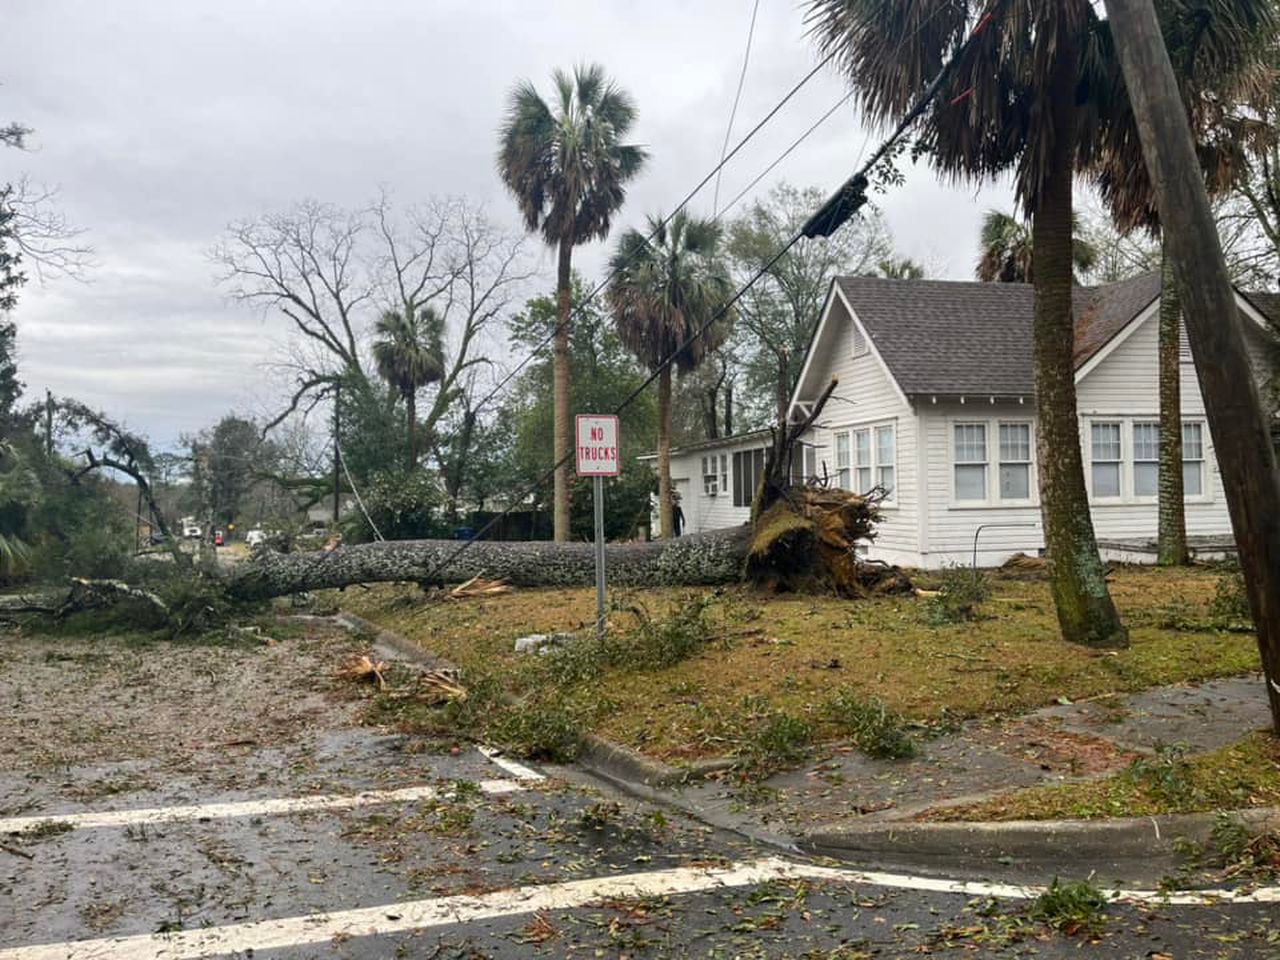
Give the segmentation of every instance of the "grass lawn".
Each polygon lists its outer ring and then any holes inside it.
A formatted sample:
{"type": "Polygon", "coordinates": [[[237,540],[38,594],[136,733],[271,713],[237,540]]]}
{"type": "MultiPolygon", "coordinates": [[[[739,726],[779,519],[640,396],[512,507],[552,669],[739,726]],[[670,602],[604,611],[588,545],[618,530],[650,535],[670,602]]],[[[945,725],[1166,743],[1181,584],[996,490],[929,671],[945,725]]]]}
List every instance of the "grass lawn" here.
{"type": "Polygon", "coordinates": [[[1170,751],[1137,761],[1128,769],[1104,779],[1026,789],[974,804],[940,810],[925,817],[932,820],[1007,820],[1086,819],[1121,816],[1146,816],[1280,805],[1280,739],[1261,730],[1234,744],[1211,752],[1185,757],[1170,751]]]}
{"type": "Polygon", "coordinates": [[[543,657],[513,653],[514,638],[534,632],[580,631],[586,636],[595,613],[592,589],[525,590],[485,599],[436,601],[415,587],[385,586],[333,595],[339,605],[401,634],[463,666],[470,683],[483,678],[526,702],[570,710],[575,723],[668,762],[750,752],[754,741],[777,739],[765,748],[783,754],[802,743],[849,735],[849,720],[831,703],[879,702],[910,720],[934,725],[974,716],[1020,712],[1053,702],[1258,670],[1259,659],[1253,634],[1214,630],[1211,606],[1220,573],[1211,569],[1123,568],[1111,577],[1112,593],[1132,634],[1129,650],[1099,653],[1061,641],[1048,586],[1045,582],[996,579],[976,621],[934,626],[926,601],[913,597],[881,597],[857,602],[810,596],[771,596],[745,586],[716,591],[679,589],[612,592],[611,630],[623,645],[636,636],[641,614],[654,624],[693,604],[706,604],[697,626],[698,642],[666,660],[625,663],[617,658],[587,669],[565,671],[561,655],[543,657]]]}

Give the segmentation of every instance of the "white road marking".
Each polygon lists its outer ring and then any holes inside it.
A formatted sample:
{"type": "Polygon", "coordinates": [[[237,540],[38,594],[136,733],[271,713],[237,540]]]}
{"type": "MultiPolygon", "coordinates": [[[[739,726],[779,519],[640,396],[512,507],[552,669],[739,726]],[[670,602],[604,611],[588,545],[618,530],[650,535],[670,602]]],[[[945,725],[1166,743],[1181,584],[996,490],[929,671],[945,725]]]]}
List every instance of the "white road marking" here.
{"type": "Polygon", "coordinates": [[[544,775],[502,755],[501,751],[481,745],[477,747],[478,751],[499,767],[519,780],[541,781],[545,779],[544,775]]]}
{"type": "MultiPolygon", "coordinates": [[[[363,806],[433,799],[450,791],[447,787],[418,786],[398,789],[368,791],[347,795],[319,795],[296,797],[70,814],[49,814],[0,819],[0,834],[15,834],[44,823],[66,824],[75,829],[125,826],[169,822],[288,814],[321,810],[351,809],[363,806]]],[[[505,794],[525,790],[525,784],[516,780],[497,779],[481,781],[477,785],[482,792],[490,795],[505,794]]]]}
{"type": "MultiPolygon", "coordinates": [[[[953,881],[896,874],[863,872],[769,858],[712,869],[690,867],[515,888],[477,896],[453,896],[272,920],[263,920],[181,932],[64,942],[0,949],[0,960],[181,960],[319,944],[339,938],[387,935],[545,911],[569,909],[618,898],[677,895],[723,888],[746,887],[776,880],[808,879],[977,896],[1028,899],[1038,896],[1044,887],[953,881]]],[[[1110,891],[1112,897],[1163,904],[1210,905],[1225,903],[1280,903],[1280,888],[1268,888],[1244,894],[1224,890],[1166,896],[1155,892],[1110,891]]]]}

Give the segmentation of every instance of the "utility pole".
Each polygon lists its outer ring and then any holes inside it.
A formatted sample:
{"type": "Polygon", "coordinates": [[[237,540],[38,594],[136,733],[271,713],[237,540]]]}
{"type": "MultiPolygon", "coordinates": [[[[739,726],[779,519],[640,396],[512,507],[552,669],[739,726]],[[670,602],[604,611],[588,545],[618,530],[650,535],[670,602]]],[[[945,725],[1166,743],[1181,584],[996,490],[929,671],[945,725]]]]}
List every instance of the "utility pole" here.
{"type": "Polygon", "coordinates": [[[53,411],[54,405],[51,390],[46,388],[45,422],[46,444],[46,453],[47,457],[51,458],[53,453],[53,438],[52,434],[53,426],[53,411]]]}
{"type": "Polygon", "coordinates": [[[1280,734],[1280,540],[1274,526],[1280,514],[1280,477],[1246,349],[1234,292],[1227,271],[1187,118],[1151,0],[1105,0],[1115,44],[1122,66],[1183,307],[1183,316],[1203,398],[1251,606],[1275,731],[1280,734]]]}
{"type": "Polygon", "coordinates": [[[341,458],[339,443],[340,417],[340,398],[341,392],[340,387],[335,387],[333,419],[333,489],[332,518],[335,529],[340,519],[340,480],[341,458]]]}

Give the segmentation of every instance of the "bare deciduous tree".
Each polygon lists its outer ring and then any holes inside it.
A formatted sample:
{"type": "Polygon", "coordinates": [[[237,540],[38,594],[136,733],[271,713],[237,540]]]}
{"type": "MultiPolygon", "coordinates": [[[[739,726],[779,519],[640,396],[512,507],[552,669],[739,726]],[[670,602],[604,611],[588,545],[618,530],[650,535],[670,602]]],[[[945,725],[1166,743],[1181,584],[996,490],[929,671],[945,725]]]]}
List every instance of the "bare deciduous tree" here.
{"type": "Polygon", "coordinates": [[[232,298],[286,318],[291,336],[288,354],[275,365],[290,372],[294,387],[286,405],[266,423],[271,430],[297,411],[308,413],[350,376],[368,382],[367,340],[373,321],[385,309],[413,316],[429,305],[445,320],[444,376],[429,388],[435,391],[420,426],[426,449],[432,448],[432,432],[468,382],[469,370],[490,361],[481,352],[484,336],[532,274],[523,255],[524,238],[501,230],[463,198],[437,198],[398,211],[384,192],[369,208],[354,211],[306,200],[286,212],[237,223],[211,253],[221,281],[232,298]]]}

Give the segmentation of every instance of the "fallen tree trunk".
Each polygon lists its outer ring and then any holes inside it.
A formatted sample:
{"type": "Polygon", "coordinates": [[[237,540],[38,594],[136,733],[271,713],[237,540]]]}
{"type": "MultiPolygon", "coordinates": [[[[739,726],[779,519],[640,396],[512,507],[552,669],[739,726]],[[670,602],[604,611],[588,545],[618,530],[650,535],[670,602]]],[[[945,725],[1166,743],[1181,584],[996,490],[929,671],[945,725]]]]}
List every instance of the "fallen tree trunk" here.
{"type": "MultiPolygon", "coordinates": [[[[444,540],[418,540],[359,544],[326,551],[284,554],[264,550],[228,573],[225,586],[230,597],[242,600],[260,600],[290,594],[367,583],[405,581],[428,583],[458,583],[477,577],[505,580],[518,587],[574,587],[594,584],[594,547],[588,543],[475,541],[459,552],[461,542],[444,540]]],[[[607,545],[606,560],[609,582],[622,586],[713,585],[741,581],[752,529],[746,525],[656,542],[607,545]]]]}

